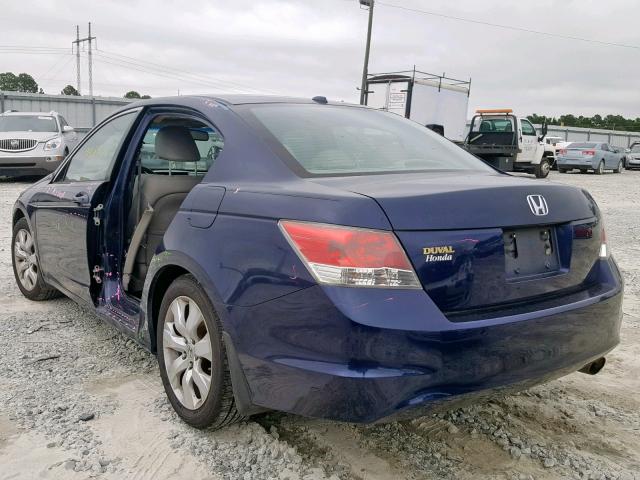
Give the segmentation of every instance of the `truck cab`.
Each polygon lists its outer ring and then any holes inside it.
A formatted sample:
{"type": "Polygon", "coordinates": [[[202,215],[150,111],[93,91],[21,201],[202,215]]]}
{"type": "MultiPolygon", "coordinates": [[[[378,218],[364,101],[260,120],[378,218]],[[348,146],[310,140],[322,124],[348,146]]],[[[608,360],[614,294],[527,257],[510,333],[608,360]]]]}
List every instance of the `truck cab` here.
{"type": "Polygon", "coordinates": [[[554,161],[554,155],[546,149],[543,141],[546,131],[539,135],[536,129],[528,119],[516,116],[511,109],[486,109],[477,111],[471,122],[470,130],[463,144],[464,148],[493,166],[504,171],[515,171],[535,174],[539,178],[547,177],[554,161]]]}

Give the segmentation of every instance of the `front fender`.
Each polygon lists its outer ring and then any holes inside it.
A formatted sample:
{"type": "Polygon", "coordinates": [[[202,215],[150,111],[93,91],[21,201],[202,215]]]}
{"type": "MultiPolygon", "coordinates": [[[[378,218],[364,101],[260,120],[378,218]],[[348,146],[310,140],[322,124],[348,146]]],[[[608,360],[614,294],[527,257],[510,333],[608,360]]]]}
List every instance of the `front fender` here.
{"type": "Polygon", "coordinates": [[[37,256],[39,254],[38,249],[38,243],[37,232],[33,224],[33,220],[30,213],[28,207],[21,202],[20,197],[15,203],[12,209],[12,231],[16,220],[17,216],[22,218],[23,216],[26,220],[29,228],[34,240],[34,247],[37,256]]]}
{"type": "Polygon", "coordinates": [[[545,148],[544,144],[539,143],[536,148],[536,151],[532,161],[533,164],[540,164],[541,161],[545,153],[545,148]]]}

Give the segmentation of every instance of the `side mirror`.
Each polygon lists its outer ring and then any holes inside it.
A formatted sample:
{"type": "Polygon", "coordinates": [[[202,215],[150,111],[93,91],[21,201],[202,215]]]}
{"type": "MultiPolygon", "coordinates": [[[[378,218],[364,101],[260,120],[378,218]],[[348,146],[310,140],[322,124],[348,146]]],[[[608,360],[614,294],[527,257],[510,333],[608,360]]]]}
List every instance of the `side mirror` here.
{"type": "Polygon", "coordinates": [[[72,127],[68,125],[65,125],[62,130],[64,132],[62,133],[72,132],[76,130],[72,127]]]}

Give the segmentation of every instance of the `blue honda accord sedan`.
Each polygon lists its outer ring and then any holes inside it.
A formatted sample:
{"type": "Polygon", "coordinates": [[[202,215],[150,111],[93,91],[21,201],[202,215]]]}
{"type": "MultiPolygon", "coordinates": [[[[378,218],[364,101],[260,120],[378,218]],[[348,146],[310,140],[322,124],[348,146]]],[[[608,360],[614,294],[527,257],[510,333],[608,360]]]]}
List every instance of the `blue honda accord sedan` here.
{"type": "Polygon", "coordinates": [[[13,211],[12,258],[17,285],[28,299],[45,300],[61,293],[83,304],[157,355],[166,395],[179,415],[193,427],[215,427],[270,409],[348,422],[372,422],[411,417],[499,391],[524,388],[579,370],[595,374],[619,340],[623,284],[607,245],[602,214],[586,190],[507,175],[497,171],[430,130],[394,114],[325,100],[245,96],[183,96],[138,102],[125,107],[94,128],[55,172],[22,192],[13,211]]]}

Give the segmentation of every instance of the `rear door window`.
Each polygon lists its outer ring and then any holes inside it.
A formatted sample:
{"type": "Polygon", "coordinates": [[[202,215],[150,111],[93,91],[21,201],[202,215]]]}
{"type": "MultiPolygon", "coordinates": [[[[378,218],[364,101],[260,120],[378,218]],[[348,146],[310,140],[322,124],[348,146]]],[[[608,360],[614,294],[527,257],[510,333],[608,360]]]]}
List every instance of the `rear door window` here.
{"type": "Polygon", "coordinates": [[[184,174],[203,175],[211,168],[224,146],[224,140],[219,131],[199,121],[178,117],[162,117],[154,120],[149,126],[144,136],[139,155],[140,163],[144,171],[148,173],[165,174],[184,174]],[[189,129],[200,154],[200,160],[196,162],[174,162],[156,156],[155,143],[156,135],[161,128],[174,125],[183,126],[189,129]]]}

